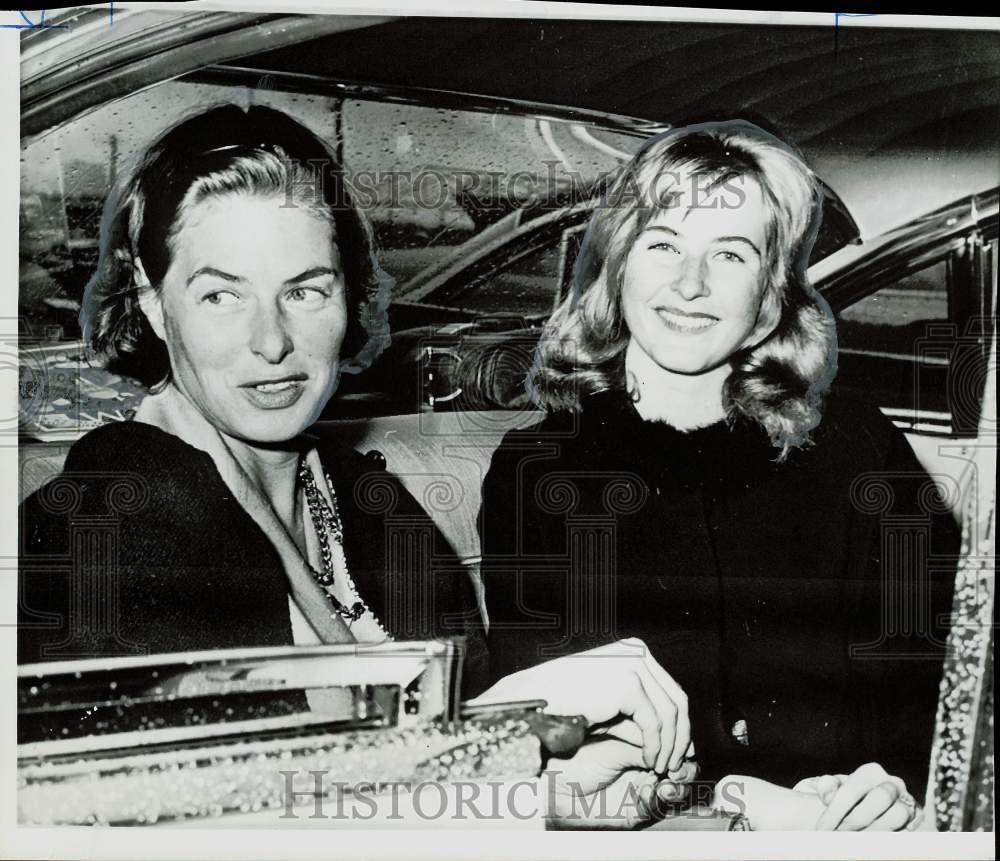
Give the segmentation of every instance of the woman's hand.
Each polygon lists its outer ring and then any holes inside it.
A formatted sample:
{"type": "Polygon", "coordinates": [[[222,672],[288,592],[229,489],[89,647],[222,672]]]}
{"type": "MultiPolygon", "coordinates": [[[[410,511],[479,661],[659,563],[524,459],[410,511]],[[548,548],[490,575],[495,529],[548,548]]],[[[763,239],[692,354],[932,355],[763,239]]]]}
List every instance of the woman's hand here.
{"type": "Polygon", "coordinates": [[[643,641],[634,638],[623,640],[585,652],[555,659],[505,677],[471,703],[476,704],[534,699],[547,700],[546,713],[565,715],[582,715],[591,726],[616,721],[623,716],[631,719],[640,730],[642,758],[637,765],[658,774],[679,770],[689,750],[691,735],[687,698],[678,684],[651,656],[643,641]]]}
{"type": "Polygon", "coordinates": [[[757,778],[741,775],[728,775],[717,782],[713,804],[713,808],[732,814],[740,814],[746,817],[754,831],[799,831],[812,829],[824,810],[823,801],[809,789],[804,788],[805,780],[791,789],[757,778]]]}
{"type": "Polygon", "coordinates": [[[848,775],[825,775],[801,781],[794,789],[815,793],[827,807],[815,824],[815,830],[872,830],[897,831],[913,827],[918,815],[917,804],[901,779],[890,775],[878,763],[867,763],[848,775]]]}
{"type": "Polygon", "coordinates": [[[688,791],[681,778],[694,778],[693,766],[683,766],[674,779],[664,781],[654,772],[644,768],[642,747],[623,740],[615,734],[604,734],[591,737],[571,758],[551,757],[542,778],[542,785],[547,791],[547,822],[557,828],[592,828],[631,829],[646,825],[662,817],[667,803],[680,800],[688,791]]]}

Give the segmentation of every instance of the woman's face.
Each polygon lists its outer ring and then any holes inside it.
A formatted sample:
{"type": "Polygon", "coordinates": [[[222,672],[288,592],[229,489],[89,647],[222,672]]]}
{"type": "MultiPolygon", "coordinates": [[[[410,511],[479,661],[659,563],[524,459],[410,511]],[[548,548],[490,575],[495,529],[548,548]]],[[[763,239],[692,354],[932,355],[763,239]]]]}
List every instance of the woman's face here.
{"type": "Polygon", "coordinates": [[[749,180],[741,185],[742,195],[721,187],[716,194],[685,197],[679,205],[659,210],[636,240],[627,257],[622,283],[621,308],[633,343],[665,371],[694,376],[718,368],[739,350],[764,336],[755,331],[765,287],[765,229],[767,214],[758,184],[749,180]]]}
{"type": "Polygon", "coordinates": [[[174,382],[212,424],[225,434],[250,443],[273,443],[291,439],[314,422],[336,388],[340,350],[347,326],[346,287],[330,224],[302,207],[282,207],[283,198],[234,194],[205,199],[187,210],[174,241],[172,259],[157,300],[143,306],[157,334],[167,345],[174,382]]]}

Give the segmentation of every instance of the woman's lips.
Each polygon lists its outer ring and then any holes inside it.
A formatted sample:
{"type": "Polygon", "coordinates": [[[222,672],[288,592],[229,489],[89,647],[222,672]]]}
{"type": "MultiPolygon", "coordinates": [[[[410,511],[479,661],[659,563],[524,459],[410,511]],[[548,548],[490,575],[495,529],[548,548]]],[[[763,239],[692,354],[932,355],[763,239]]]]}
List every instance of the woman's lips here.
{"type": "Polygon", "coordinates": [[[700,313],[690,313],[678,311],[674,309],[660,307],[656,309],[656,313],[664,324],[673,331],[685,334],[696,334],[706,331],[719,322],[718,318],[711,315],[700,313]]]}
{"type": "Polygon", "coordinates": [[[250,401],[256,406],[263,409],[279,409],[286,408],[294,404],[301,396],[305,389],[304,380],[296,379],[288,379],[280,381],[245,385],[240,387],[250,401]]]}

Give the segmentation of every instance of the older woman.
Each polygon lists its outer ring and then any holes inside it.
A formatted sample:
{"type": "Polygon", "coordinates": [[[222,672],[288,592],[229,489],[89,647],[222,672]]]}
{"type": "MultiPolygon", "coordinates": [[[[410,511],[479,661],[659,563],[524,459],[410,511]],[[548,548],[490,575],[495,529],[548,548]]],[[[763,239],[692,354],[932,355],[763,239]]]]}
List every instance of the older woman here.
{"type": "MultiPolygon", "coordinates": [[[[70,449],[63,475],[27,499],[23,507],[19,662],[250,646],[359,642],[463,635],[466,645],[462,687],[467,694],[483,690],[486,648],[471,583],[461,566],[447,563],[448,550],[423,510],[381,466],[350,448],[306,433],[336,390],[339,374],[367,367],[387,341],[388,283],[373,258],[369,227],[354,206],[341,168],[321,140],[286,115],[268,108],[224,106],[185,120],[156,141],[106,207],[98,272],[88,286],[82,317],[91,344],[108,368],[143,382],[150,390],[131,421],[106,425],[87,434],[70,449]],[[423,533],[405,544],[418,553],[391,554],[390,516],[423,533]],[[74,527],[99,524],[100,537],[77,542],[74,527]],[[72,571],[51,563],[72,556],[72,571]]],[[[602,747],[602,769],[590,767],[592,748],[574,764],[581,793],[598,794],[624,770],[640,770],[650,790],[667,773],[680,782],[689,777],[687,712],[683,694],[663,668],[638,652],[611,661],[603,650],[584,663],[605,682],[599,696],[556,662],[494,685],[490,700],[546,697],[551,710],[616,727],[615,743],[602,747]]]]}
{"type": "MultiPolygon", "coordinates": [[[[688,695],[692,735],[706,779],[745,774],[750,808],[762,780],[796,788],[795,796],[778,794],[800,818],[769,824],[794,827],[899,829],[914,826],[914,804],[926,781],[957,540],[956,527],[902,435],[873,407],[826,395],[835,370],[835,331],[830,309],[809,284],[805,271],[819,222],[820,190],[813,173],[789,147],[747,122],[690,126],[651,140],[613,182],[593,217],[576,267],[574,288],[547,324],[528,385],[536,403],[550,413],[539,426],[506,436],[486,479],[481,520],[492,673],[498,677],[624,636],[639,637],[688,695]]],[[[757,804],[758,824],[768,824],[767,803],[757,804]]]]}
{"type": "Polygon", "coordinates": [[[287,116],[270,108],[223,106],[184,121],[156,141],[106,205],[98,270],[86,289],[82,320],[91,344],[108,368],[144,383],[150,390],[131,421],[106,425],[84,436],[70,451],[62,480],[27,499],[23,511],[21,662],[101,655],[300,643],[376,642],[389,637],[420,638],[459,633],[468,639],[467,683],[480,689],[484,641],[471,585],[459,566],[433,571],[428,584],[386,552],[385,499],[394,500],[393,515],[422,517],[420,506],[379,465],[349,449],[305,434],[333,394],[341,372],[356,372],[370,363],[387,341],[388,280],[374,261],[369,227],[352,203],[341,169],[319,138],[287,116]],[[103,559],[80,560],[73,580],[34,567],[37,556],[68,553],[69,517],[113,517],[117,526],[114,542],[103,559]],[[433,588],[435,615],[404,612],[414,592],[433,588]],[[60,503],[71,487],[77,503],[71,513],[60,503]],[[130,481],[127,505],[115,496],[130,481]],[[61,620],[36,622],[39,611],[61,620]]]}

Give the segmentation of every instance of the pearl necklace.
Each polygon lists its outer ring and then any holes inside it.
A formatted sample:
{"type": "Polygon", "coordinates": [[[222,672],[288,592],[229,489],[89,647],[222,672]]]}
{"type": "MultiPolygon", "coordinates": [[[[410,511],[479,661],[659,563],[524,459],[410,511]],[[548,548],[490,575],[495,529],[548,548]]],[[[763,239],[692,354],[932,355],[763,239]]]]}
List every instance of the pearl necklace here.
{"type": "Polygon", "coordinates": [[[318,489],[312,470],[303,458],[300,464],[298,475],[304,490],[310,516],[319,542],[323,568],[321,572],[308,565],[310,571],[332,605],[336,614],[345,620],[349,626],[367,614],[388,640],[392,638],[370,608],[361,598],[348,573],[344,563],[345,583],[354,599],[348,608],[332,592],[336,576],[330,537],[343,549],[343,526],[336,504],[336,497],[329,474],[324,475],[332,506],[318,489]]]}

